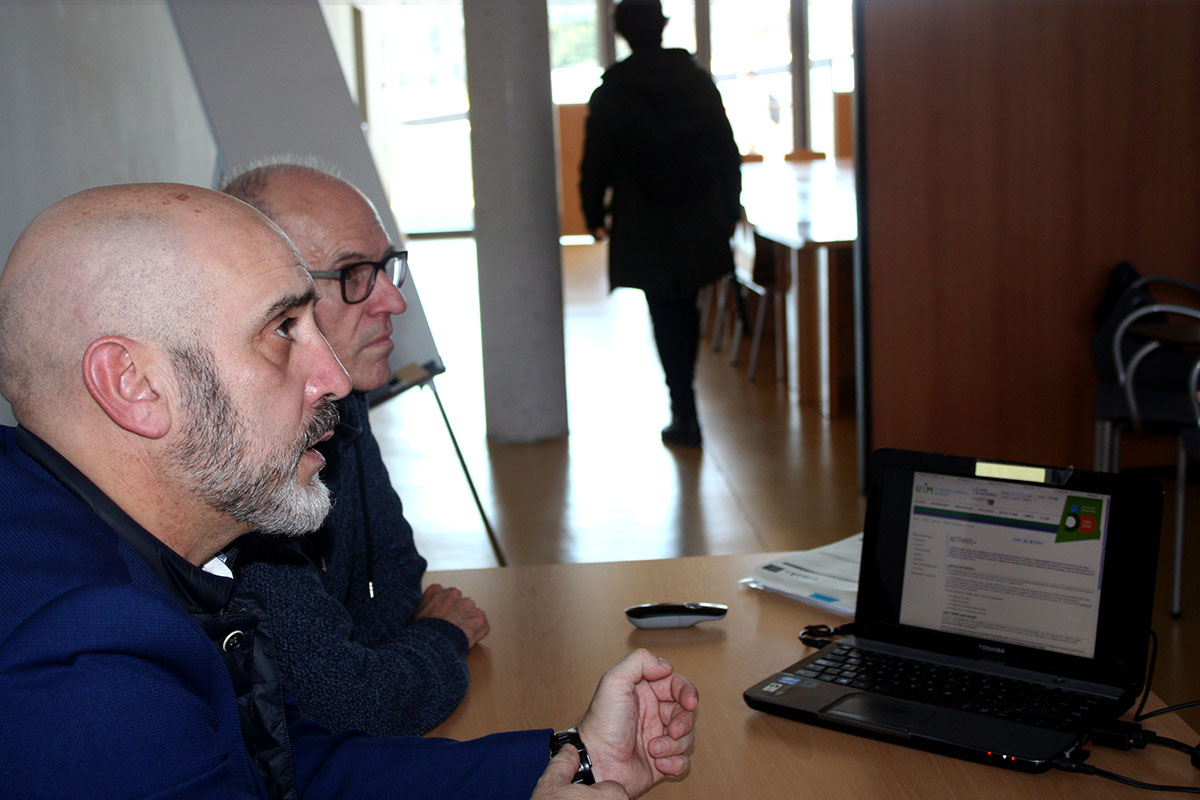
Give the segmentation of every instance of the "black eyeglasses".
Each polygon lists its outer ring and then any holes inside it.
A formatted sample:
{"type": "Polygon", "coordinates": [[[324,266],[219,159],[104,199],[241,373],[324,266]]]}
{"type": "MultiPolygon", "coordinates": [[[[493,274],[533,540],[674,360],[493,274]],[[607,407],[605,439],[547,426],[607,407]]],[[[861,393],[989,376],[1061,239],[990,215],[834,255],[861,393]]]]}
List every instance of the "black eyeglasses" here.
{"type": "Polygon", "coordinates": [[[342,297],[345,303],[354,304],[366,300],[372,292],[378,274],[381,270],[386,273],[388,281],[398,288],[402,286],[408,275],[408,254],[406,250],[389,252],[379,261],[365,261],[352,263],[338,270],[309,270],[309,274],[314,278],[339,279],[342,297]]]}

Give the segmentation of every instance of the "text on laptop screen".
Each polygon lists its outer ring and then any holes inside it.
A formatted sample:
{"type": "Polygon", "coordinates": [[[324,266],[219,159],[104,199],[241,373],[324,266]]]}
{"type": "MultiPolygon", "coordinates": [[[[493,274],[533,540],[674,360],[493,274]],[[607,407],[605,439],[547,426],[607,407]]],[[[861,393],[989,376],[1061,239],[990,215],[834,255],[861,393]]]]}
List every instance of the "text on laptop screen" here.
{"type": "Polygon", "coordinates": [[[899,621],[903,624],[1010,643],[1087,658],[1094,657],[1110,497],[1105,495],[1074,492],[1047,486],[917,472],[914,476],[899,621]]]}

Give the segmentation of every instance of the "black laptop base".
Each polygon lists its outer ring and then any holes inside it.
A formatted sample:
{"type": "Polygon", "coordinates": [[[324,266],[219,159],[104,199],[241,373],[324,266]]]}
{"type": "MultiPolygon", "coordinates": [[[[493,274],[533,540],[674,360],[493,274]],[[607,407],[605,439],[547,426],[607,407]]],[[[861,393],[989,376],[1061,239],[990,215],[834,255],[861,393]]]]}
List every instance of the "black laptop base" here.
{"type": "MultiPolygon", "coordinates": [[[[743,692],[744,701],[755,710],[812,724],[955,757],[1036,774],[1051,769],[1056,758],[1085,740],[1091,718],[1074,720],[1072,730],[1054,730],[986,716],[918,700],[875,694],[866,689],[812,677],[814,664],[825,661],[843,645],[834,643],[743,692]]],[[[1114,713],[1097,704],[1094,714],[1110,716],[1114,713]]]]}
{"type": "MultiPolygon", "coordinates": [[[[786,708],[768,704],[753,697],[748,690],[744,697],[749,707],[756,710],[818,726],[925,751],[954,757],[963,760],[994,765],[1029,773],[1042,773],[1050,770],[1059,752],[1063,752],[1080,743],[1068,737],[1057,743],[1057,752],[1048,758],[1037,756],[1031,758],[1018,754],[1009,754],[987,751],[981,751],[966,747],[906,736],[901,731],[888,731],[857,725],[826,716],[811,716],[799,711],[790,714],[786,708]]],[[[1032,728],[1041,737],[1047,732],[1032,728]]]]}

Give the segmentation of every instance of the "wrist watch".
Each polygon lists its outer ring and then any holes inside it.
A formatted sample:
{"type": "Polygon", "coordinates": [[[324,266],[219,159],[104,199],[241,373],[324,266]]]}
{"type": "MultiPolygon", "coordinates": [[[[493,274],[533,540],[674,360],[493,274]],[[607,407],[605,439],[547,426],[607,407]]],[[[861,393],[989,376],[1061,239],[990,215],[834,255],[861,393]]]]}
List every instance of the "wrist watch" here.
{"type": "Polygon", "coordinates": [[[579,734],[577,728],[570,728],[552,733],[550,741],[550,752],[552,757],[557,754],[563,745],[570,744],[578,751],[580,762],[572,783],[577,784],[593,785],[595,781],[590,758],[579,734]]]}

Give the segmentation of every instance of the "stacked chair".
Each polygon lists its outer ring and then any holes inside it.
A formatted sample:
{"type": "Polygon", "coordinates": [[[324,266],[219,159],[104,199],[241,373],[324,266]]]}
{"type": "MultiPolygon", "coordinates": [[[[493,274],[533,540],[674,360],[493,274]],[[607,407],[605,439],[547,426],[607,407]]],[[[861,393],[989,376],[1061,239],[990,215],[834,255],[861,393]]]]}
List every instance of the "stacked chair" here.
{"type": "Polygon", "coordinates": [[[1188,460],[1200,458],[1200,403],[1196,400],[1200,384],[1200,284],[1164,276],[1140,276],[1132,265],[1124,261],[1113,269],[1107,292],[1095,312],[1096,331],[1092,340],[1092,355],[1100,380],[1092,403],[1095,423],[1094,469],[1114,472],[1119,470],[1121,438],[1126,434],[1168,435],[1176,438],[1175,525],[1171,614],[1178,617],[1182,612],[1182,561],[1188,460]]]}

